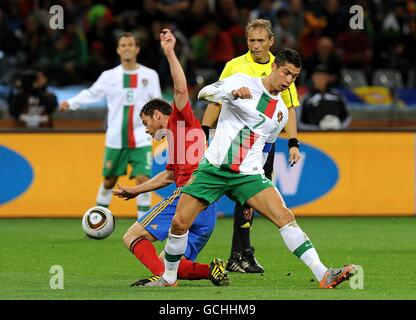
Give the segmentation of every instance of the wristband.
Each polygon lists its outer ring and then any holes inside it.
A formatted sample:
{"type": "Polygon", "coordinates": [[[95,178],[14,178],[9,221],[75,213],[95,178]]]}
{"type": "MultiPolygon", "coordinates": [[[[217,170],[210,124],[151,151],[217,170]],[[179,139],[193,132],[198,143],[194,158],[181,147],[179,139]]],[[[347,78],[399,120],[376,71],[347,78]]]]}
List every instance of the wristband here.
{"type": "Polygon", "coordinates": [[[289,149],[293,147],[295,147],[299,149],[299,145],[300,145],[297,139],[295,138],[290,138],[288,141],[288,147],[289,149]]]}
{"type": "Polygon", "coordinates": [[[207,142],[209,139],[209,130],[212,129],[208,126],[204,125],[202,125],[202,128],[205,134],[207,142]]]}

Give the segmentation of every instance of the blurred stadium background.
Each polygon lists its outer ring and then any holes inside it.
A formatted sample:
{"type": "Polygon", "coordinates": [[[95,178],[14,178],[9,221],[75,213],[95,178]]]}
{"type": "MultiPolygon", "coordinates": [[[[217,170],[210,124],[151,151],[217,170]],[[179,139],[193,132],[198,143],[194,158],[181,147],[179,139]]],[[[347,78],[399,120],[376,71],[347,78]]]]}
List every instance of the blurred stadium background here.
{"type": "MultiPolygon", "coordinates": [[[[124,31],[131,31],[142,41],[139,62],[158,71],[165,94],[169,97],[170,87],[169,70],[159,47],[159,30],[166,24],[175,30],[180,43],[178,53],[187,75],[194,98],[201,83],[216,80],[225,63],[231,59],[246,52],[244,27],[249,19],[261,17],[271,20],[276,36],[276,42],[273,52],[283,47],[292,47],[300,51],[303,57],[304,69],[297,83],[300,98],[307,92],[311,73],[319,60],[323,58],[336,78],[336,85],[346,95],[353,117],[351,127],[384,127],[413,126],[415,122],[414,109],[416,105],[415,92],[416,22],[414,1],[391,1],[285,0],[145,0],[132,3],[111,0],[103,1],[79,0],[62,1],[32,0],[2,0],[0,15],[0,124],[2,128],[14,126],[7,109],[8,98],[20,71],[34,68],[45,72],[49,80],[50,89],[57,95],[59,101],[68,98],[97,79],[101,72],[118,64],[118,58],[115,49],[117,36],[124,31]],[[57,4],[64,8],[64,29],[53,30],[48,26],[51,15],[48,8],[57,4]],[[349,11],[352,5],[360,5],[365,13],[363,30],[352,30],[348,24],[353,16],[349,11]]],[[[69,114],[54,113],[54,128],[85,127],[102,128],[105,110],[103,103],[85,112],[69,114]]],[[[203,106],[196,105],[197,113],[201,116],[203,106]]]]}
{"type": "MultiPolygon", "coordinates": [[[[172,99],[169,69],[159,46],[159,31],[164,25],[173,28],[179,41],[178,54],[186,72],[195,113],[201,118],[206,106],[195,99],[200,87],[216,80],[227,61],[246,52],[244,25],[252,18],[266,18],[272,21],[276,37],[273,52],[283,47],[297,48],[303,57],[304,69],[296,84],[301,102],[310,89],[311,75],[316,64],[326,64],[334,80],[334,85],[345,96],[352,121],[346,130],[311,132],[300,131],[305,161],[290,171],[285,162],[285,142],[278,144],[275,181],[288,203],[298,214],[329,215],[333,214],[380,215],[415,215],[415,136],[413,130],[416,124],[416,12],[414,1],[332,1],[212,0],[140,1],[135,3],[81,0],[65,1],[3,1],[0,11],[0,139],[4,155],[3,176],[8,178],[0,197],[0,216],[69,215],[78,216],[92,203],[101,177],[106,110],[105,100],[74,112],[53,111],[50,128],[25,127],[9,113],[11,99],[24,72],[30,69],[42,72],[48,89],[56,94],[58,102],[68,99],[96,80],[102,71],[113,67],[119,63],[115,49],[117,36],[125,31],[131,31],[140,39],[141,47],[139,62],[159,71],[164,98],[172,99]],[[64,13],[64,28],[53,30],[49,24],[52,14],[48,11],[53,4],[61,5],[64,13]],[[352,30],[350,26],[350,7],[360,5],[364,11],[364,29],[352,30]],[[72,203],[71,207],[62,208],[62,192],[72,203]],[[44,194],[44,188],[51,185],[58,186],[44,194]],[[374,197],[374,185],[383,186],[374,197]],[[20,171],[20,178],[15,178],[16,171],[20,171]]],[[[124,217],[134,213],[125,202],[115,200],[113,209],[124,217]]],[[[220,206],[220,211],[228,215],[232,210],[232,204],[225,199],[220,206]]],[[[170,192],[169,188],[153,198],[155,202],[170,192]]],[[[154,174],[162,169],[164,165],[155,161],[154,174]]],[[[155,148],[157,157],[162,148],[155,148]]]]}
{"type": "MultiPolygon", "coordinates": [[[[0,15],[0,178],[0,217],[79,217],[95,203],[96,191],[101,179],[106,111],[105,100],[74,112],[53,112],[50,128],[24,127],[14,119],[9,111],[11,97],[22,74],[29,69],[42,72],[49,82],[48,89],[56,95],[59,102],[71,97],[94,82],[102,71],[116,66],[119,62],[115,49],[117,36],[125,31],[132,31],[140,40],[141,51],[137,61],[158,71],[164,96],[168,101],[172,96],[169,69],[159,46],[159,32],[164,25],[174,29],[179,42],[178,54],[186,73],[195,113],[201,119],[206,106],[195,100],[198,90],[205,84],[215,81],[227,61],[246,52],[244,26],[251,18],[265,18],[272,21],[277,41],[272,51],[285,47],[295,48],[302,54],[304,65],[301,77],[296,82],[302,108],[302,98],[310,91],[310,76],[317,63],[326,63],[335,79],[335,87],[345,95],[352,120],[347,129],[299,133],[303,161],[293,168],[287,167],[287,144],[284,137],[278,142],[274,181],[297,216],[374,216],[374,220],[360,220],[368,227],[351,236],[355,241],[348,254],[352,257],[360,250],[363,264],[365,253],[361,242],[379,217],[405,216],[412,217],[416,214],[415,192],[416,176],[416,6],[414,1],[262,0],[183,0],[103,1],[81,0],[50,1],[46,0],[1,0],[0,15]],[[57,4],[64,8],[64,29],[51,30],[49,7],[57,4]],[[349,25],[352,5],[360,5],[364,10],[364,30],[352,30],[349,25]]],[[[114,199],[110,207],[117,217],[135,217],[135,203],[114,199]]],[[[396,230],[397,245],[414,243],[414,234],[408,229],[415,220],[404,217],[400,224],[404,229],[396,230]]],[[[221,215],[231,215],[233,207],[229,200],[222,198],[218,207],[221,215]]],[[[259,259],[268,257],[268,249],[255,234],[259,259]]],[[[343,224],[357,226],[356,221],[339,219],[329,223],[332,228],[343,224]]],[[[5,236],[16,230],[15,223],[8,220],[3,229],[5,236]]],[[[380,236],[388,231],[386,220],[379,220],[381,229],[370,236],[380,236]]],[[[154,203],[171,192],[171,188],[166,188],[152,197],[154,203]]],[[[313,218],[303,221],[312,230],[320,223],[313,218]]],[[[378,296],[367,295],[363,298],[385,298],[389,288],[387,284],[384,293],[378,296]]],[[[218,249],[227,252],[228,248],[224,243],[222,247],[207,247],[210,253],[218,249]]],[[[155,160],[153,174],[163,169],[163,164],[155,160]]],[[[382,238],[367,244],[367,249],[389,239],[382,238]]],[[[350,240],[341,237],[329,251],[350,240]]],[[[164,149],[155,144],[155,159],[164,149]]],[[[34,294],[22,294],[14,297],[36,298],[34,294]]],[[[21,286],[2,293],[21,292],[21,286]]],[[[229,233],[226,239],[231,239],[231,222],[227,222],[229,233]]],[[[39,226],[34,220],[27,220],[28,225],[39,226]]],[[[326,232],[317,228],[314,235],[326,232]]],[[[2,254],[14,254],[11,248],[2,254]]],[[[409,246],[404,252],[415,253],[409,246]]],[[[132,183],[124,178],[120,184],[132,183]]],[[[222,236],[216,233],[214,243],[222,236]]],[[[368,257],[368,264],[377,264],[368,257]]],[[[265,297],[253,294],[252,299],[265,297]]],[[[403,261],[413,261],[403,255],[403,261]]],[[[414,299],[410,291],[403,291],[414,299]]]]}

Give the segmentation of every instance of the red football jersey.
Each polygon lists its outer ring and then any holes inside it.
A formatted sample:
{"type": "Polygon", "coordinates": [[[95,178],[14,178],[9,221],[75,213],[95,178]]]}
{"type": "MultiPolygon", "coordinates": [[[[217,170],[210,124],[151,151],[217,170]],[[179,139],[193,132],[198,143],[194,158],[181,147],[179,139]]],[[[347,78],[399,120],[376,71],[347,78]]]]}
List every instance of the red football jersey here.
{"type": "Polygon", "coordinates": [[[189,102],[189,100],[181,112],[178,110],[173,102],[173,109],[168,121],[167,132],[169,160],[166,169],[174,172],[175,182],[178,188],[186,184],[192,174],[197,167],[204,154],[206,146],[206,141],[204,132],[199,121],[195,116],[189,102]]]}

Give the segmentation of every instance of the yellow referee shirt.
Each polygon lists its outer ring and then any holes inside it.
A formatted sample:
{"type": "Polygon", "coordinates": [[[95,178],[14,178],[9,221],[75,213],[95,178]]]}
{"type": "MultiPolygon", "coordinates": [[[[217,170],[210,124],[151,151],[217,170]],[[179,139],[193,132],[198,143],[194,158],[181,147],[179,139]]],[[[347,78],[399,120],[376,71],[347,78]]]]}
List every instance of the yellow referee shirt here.
{"type": "MultiPolygon", "coordinates": [[[[270,74],[272,70],[272,64],[275,60],[275,56],[269,52],[269,62],[265,64],[257,63],[254,61],[249,51],[244,55],[237,57],[226,63],[223,71],[220,76],[220,80],[224,78],[228,77],[236,73],[242,73],[248,75],[252,77],[264,77],[270,74]]],[[[298,107],[300,105],[297,94],[296,88],[294,82],[287,89],[281,92],[282,99],[288,108],[294,107],[298,107]]]]}

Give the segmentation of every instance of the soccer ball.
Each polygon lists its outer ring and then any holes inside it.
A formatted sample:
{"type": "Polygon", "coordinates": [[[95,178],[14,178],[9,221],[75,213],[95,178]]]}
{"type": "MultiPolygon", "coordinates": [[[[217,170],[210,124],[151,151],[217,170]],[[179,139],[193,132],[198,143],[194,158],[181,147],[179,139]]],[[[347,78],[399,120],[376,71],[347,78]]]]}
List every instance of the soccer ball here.
{"type": "Polygon", "coordinates": [[[99,240],[107,238],[114,231],[115,227],[115,219],[110,210],[107,208],[100,206],[95,206],[86,211],[82,219],[82,227],[87,236],[91,238],[99,240]]]}

